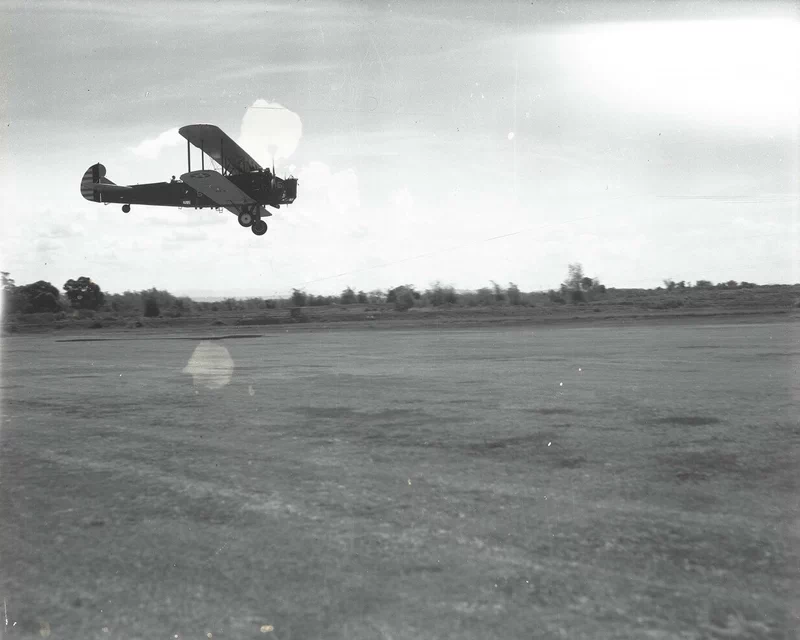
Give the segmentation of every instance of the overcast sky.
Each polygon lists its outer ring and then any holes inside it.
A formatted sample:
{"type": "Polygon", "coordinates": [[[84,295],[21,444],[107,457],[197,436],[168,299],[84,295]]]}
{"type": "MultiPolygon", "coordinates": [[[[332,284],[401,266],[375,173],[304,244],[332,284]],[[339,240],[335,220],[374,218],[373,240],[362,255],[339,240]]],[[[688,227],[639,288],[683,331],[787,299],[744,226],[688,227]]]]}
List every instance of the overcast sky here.
{"type": "Polygon", "coordinates": [[[60,287],[69,277],[90,276],[109,292],[156,287],[188,295],[273,295],[298,287],[316,293],[339,292],[346,286],[367,290],[411,283],[423,288],[436,279],[463,289],[513,281],[526,291],[558,287],[572,261],[610,286],[658,286],[663,278],[800,282],[798,231],[800,29],[796,3],[422,2],[194,2],[7,2],[0,0],[0,109],[3,131],[0,141],[1,264],[21,284],[45,278],[60,287]],[[79,184],[85,169],[99,160],[119,185],[161,181],[186,171],[186,147],[174,130],[189,123],[216,123],[266,166],[274,147],[277,172],[300,177],[297,202],[269,219],[270,231],[260,238],[240,227],[231,213],[137,206],[129,213],[81,199],[79,184]]]}

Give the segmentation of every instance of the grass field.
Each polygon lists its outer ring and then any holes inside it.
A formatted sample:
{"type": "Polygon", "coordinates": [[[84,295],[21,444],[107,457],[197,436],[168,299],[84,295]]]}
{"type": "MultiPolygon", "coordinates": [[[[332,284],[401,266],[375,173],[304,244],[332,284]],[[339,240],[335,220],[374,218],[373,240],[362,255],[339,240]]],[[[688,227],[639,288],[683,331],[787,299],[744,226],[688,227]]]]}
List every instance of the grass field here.
{"type": "Polygon", "coordinates": [[[183,372],[200,341],[149,336],[93,342],[59,342],[59,336],[16,336],[3,340],[3,417],[0,459],[0,591],[5,603],[4,637],[99,638],[460,638],[631,638],[795,638],[800,620],[800,564],[798,323],[774,323],[421,330],[285,331],[202,344],[206,377],[183,372]],[[229,385],[209,390],[215,372],[225,382],[225,360],[212,357],[224,348],[235,366],[229,385]]]}

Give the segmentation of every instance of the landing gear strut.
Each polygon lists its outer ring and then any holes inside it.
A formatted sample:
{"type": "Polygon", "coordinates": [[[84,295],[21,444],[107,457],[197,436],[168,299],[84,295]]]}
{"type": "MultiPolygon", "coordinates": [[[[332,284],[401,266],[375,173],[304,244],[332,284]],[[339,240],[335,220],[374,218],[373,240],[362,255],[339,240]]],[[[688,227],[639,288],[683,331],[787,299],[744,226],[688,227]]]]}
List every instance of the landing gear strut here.
{"type": "Polygon", "coordinates": [[[122,207],[122,212],[127,214],[128,213],[131,211],[131,206],[128,204],[124,204],[122,207]]]}

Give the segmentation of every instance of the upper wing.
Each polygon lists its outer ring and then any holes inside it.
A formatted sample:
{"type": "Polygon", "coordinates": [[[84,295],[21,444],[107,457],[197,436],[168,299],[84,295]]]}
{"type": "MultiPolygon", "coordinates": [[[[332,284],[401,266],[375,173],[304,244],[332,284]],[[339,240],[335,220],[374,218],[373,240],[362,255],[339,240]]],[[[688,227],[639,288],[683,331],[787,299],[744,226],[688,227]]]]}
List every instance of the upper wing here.
{"type": "Polygon", "coordinates": [[[180,180],[222,207],[229,208],[238,205],[251,205],[257,202],[229,180],[216,171],[210,170],[202,170],[183,174],[180,180]]]}
{"type": "Polygon", "coordinates": [[[179,129],[179,133],[192,144],[208,155],[226,171],[233,174],[261,171],[262,167],[244,150],[217,126],[205,124],[187,125],[179,129]]]}

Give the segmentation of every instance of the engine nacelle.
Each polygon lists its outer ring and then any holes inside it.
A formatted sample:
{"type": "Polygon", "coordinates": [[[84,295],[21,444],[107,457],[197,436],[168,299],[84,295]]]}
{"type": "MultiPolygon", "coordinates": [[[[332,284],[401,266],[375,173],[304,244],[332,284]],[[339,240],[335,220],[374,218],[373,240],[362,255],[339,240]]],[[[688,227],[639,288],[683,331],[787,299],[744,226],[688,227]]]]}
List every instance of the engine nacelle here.
{"type": "Polygon", "coordinates": [[[293,178],[281,179],[277,177],[272,177],[272,192],[277,196],[280,203],[283,204],[290,204],[296,199],[297,193],[297,179],[293,178]]]}

